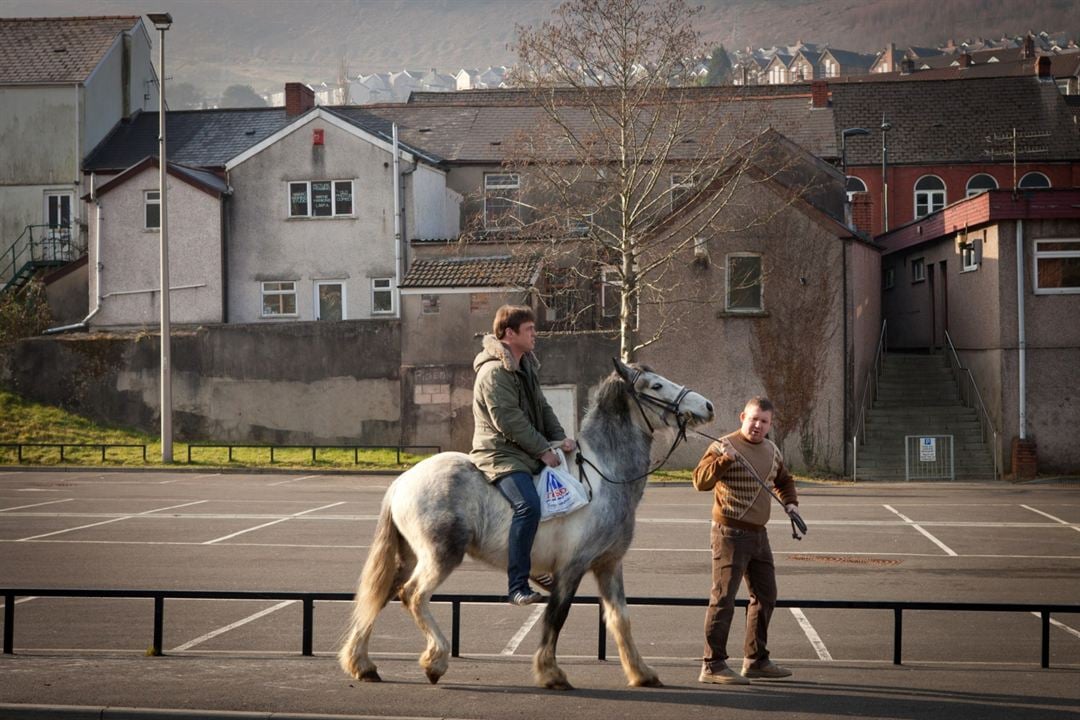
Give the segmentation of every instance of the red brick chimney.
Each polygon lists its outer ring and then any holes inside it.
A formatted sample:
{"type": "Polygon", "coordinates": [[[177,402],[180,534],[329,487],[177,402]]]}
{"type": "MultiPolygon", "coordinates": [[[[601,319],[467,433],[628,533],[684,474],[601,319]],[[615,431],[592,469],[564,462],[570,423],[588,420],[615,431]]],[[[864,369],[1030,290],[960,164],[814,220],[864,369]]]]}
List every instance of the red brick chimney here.
{"type": "Polygon", "coordinates": [[[1029,33],[1025,36],[1021,56],[1024,59],[1029,59],[1035,56],[1035,51],[1034,36],[1029,33]]]}
{"type": "Polygon", "coordinates": [[[311,109],[315,106],[314,95],[314,91],[305,84],[296,82],[288,82],[285,86],[285,101],[286,115],[290,117],[299,115],[311,109]]]}
{"type": "Polygon", "coordinates": [[[1051,65],[1051,60],[1049,56],[1039,56],[1035,63],[1036,76],[1041,80],[1052,80],[1051,65]]]}
{"type": "Polygon", "coordinates": [[[827,81],[823,80],[811,80],[811,87],[812,108],[827,108],[829,105],[830,93],[827,81]]]}
{"type": "Polygon", "coordinates": [[[957,60],[959,67],[970,67],[973,63],[973,56],[969,53],[966,52],[959,55],[957,60]]]}

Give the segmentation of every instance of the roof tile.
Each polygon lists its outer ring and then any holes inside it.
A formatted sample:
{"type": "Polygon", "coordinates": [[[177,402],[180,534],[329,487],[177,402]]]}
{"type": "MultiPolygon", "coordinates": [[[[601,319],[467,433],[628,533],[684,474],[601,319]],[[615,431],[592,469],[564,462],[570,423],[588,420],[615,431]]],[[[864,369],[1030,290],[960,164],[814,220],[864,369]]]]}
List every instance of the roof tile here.
{"type": "Polygon", "coordinates": [[[72,83],[85,81],[103,58],[119,34],[133,29],[142,19],[138,16],[101,16],[97,17],[17,18],[0,18],[0,84],[72,83]]]}

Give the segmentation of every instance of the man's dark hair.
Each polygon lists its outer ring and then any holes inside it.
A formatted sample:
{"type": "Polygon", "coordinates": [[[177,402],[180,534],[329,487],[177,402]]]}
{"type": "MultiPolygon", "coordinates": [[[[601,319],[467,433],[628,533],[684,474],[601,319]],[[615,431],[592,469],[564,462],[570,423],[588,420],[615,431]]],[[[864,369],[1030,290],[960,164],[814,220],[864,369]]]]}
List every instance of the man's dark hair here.
{"type": "Polygon", "coordinates": [[[535,313],[531,307],[523,305],[503,305],[497,310],[493,323],[493,333],[497,339],[503,339],[508,328],[518,332],[522,323],[536,321],[535,313]]]}
{"type": "Polygon", "coordinates": [[[748,400],[745,407],[755,407],[764,412],[774,412],[774,405],[766,396],[756,396],[748,400]]]}

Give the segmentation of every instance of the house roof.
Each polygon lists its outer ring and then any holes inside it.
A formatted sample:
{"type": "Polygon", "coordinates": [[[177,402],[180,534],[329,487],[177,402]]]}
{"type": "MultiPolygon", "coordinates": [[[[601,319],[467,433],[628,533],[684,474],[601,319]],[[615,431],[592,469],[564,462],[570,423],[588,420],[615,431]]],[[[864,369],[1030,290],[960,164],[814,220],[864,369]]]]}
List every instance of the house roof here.
{"type": "Polygon", "coordinates": [[[877,237],[878,243],[884,247],[886,255],[926,243],[933,242],[951,234],[987,223],[1021,219],[1080,219],[1080,188],[1048,188],[1018,191],[1015,195],[1012,190],[992,190],[955,202],[936,212],[877,237]]]}
{"type": "Polygon", "coordinates": [[[0,84],[80,83],[86,80],[105,56],[119,34],[133,29],[142,19],[138,16],[101,16],[97,17],[64,17],[0,18],[0,84]]]}
{"type": "MultiPolygon", "coordinates": [[[[398,123],[400,140],[450,162],[498,164],[506,158],[509,146],[517,139],[535,132],[547,122],[545,114],[526,90],[466,90],[453,93],[413,93],[408,103],[339,107],[332,108],[334,112],[366,128],[388,134],[392,123],[398,123]]],[[[812,109],[808,86],[777,85],[773,86],[685,88],[687,101],[716,116],[715,128],[727,124],[749,138],[766,127],[773,127],[819,156],[838,157],[838,149],[830,107],[812,109]]],[[[592,121],[587,108],[568,93],[563,114],[588,132],[592,121]]],[[[567,149],[567,160],[574,156],[567,149]]]]}
{"type": "Polygon", "coordinates": [[[999,77],[902,83],[883,81],[876,82],[830,83],[837,136],[843,128],[866,128],[872,131],[870,137],[849,139],[847,146],[848,166],[880,165],[882,159],[880,131],[883,114],[891,126],[887,136],[888,164],[946,164],[1005,161],[1011,159],[1011,147],[993,139],[1012,135],[1014,128],[1022,134],[1018,157],[1020,161],[1063,162],[1080,160],[1080,135],[1076,123],[1076,110],[1068,105],[1053,82],[1040,82],[1036,77],[999,77]]]}
{"type": "MultiPolygon", "coordinates": [[[[233,193],[231,189],[225,180],[213,173],[181,165],[170,161],[167,165],[167,173],[196,188],[216,198],[233,193]]],[[[159,162],[157,156],[147,156],[97,188],[94,194],[99,197],[109,192],[145,170],[151,168],[159,168],[159,162]]],[[[89,200],[91,195],[87,194],[83,199],[89,200]]]]}
{"type": "Polygon", "coordinates": [[[504,287],[523,288],[532,286],[535,282],[539,271],[540,262],[538,258],[525,258],[505,256],[438,259],[418,259],[413,262],[401,284],[400,288],[485,288],[504,287]]]}
{"type": "Polygon", "coordinates": [[[876,56],[872,54],[865,54],[852,51],[829,48],[822,52],[822,55],[829,54],[840,64],[842,69],[847,68],[860,68],[867,71],[874,63],[876,56]]]}
{"type": "MultiPolygon", "coordinates": [[[[1011,49],[1006,51],[986,51],[972,54],[972,64],[967,66],[952,65],[961,56],[957,55],[916,61],[914,71],[907,73],[898,71],[868,75],[844,77],[843,82],[899,82],[933,80],[956,80],[1010,76],[1035,77],[1037,58],[1022,58],[1017,50],[1011,49]],[[998,60],[989,61],[992,57],[998,60]]],[[[1080,51],[1039,56],[1049,58],[1051,74],[1056,78],[1080,75],[1080,51]]]]}
{"type": "MultiPolygon", "coordinates": [[[[297,118],[286,116],[285,107],[268,108],[168,111],[166,119],[167,156],[172,161],[192,167],[221,168],[231,159],[274,133],[297,118]]],[[[85,172],[119,172],[130,167],[149,155],[158,155],[159,114],[143,112],[118,124],[87,157],[83,164],[85,172]]]]}

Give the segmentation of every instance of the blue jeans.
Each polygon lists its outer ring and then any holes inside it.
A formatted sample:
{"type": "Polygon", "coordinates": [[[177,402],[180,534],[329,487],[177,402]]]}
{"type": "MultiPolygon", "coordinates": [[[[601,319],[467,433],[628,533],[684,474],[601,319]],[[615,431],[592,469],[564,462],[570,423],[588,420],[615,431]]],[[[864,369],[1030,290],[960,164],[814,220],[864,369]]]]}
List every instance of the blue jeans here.
{"type": "Polygon", "coordinates": [[[508,584],[510,596],[517,592],[531,592],[528,582],[531,568],[531,550],[540,519],[540,501],[531,475],[521,470],[504,476],[496,481],[496,486],[510,504],[513,510],[508,547],[508,584]]]}

